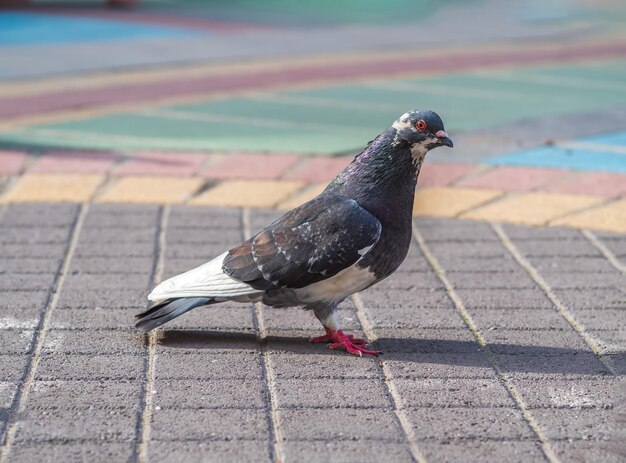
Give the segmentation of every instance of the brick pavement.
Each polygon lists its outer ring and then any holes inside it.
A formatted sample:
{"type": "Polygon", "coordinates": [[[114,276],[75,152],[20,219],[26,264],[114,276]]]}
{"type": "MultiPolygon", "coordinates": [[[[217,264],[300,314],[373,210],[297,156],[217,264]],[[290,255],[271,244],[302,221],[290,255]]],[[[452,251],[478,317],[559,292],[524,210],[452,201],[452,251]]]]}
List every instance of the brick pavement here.
{"type": "Polygon", "coordinates": [[[144,306],[146,290],[155,282],[209,259],[276,216],[277,211],[182,206],[98,204],[32,204],[3,205],[0,222],[1,321],[0,388],[1,461],[261,461],[623,461],[625,433],[620,389],[626,368],[624,318],[626,247],[624,235],[430,218],[415,219],[415,239],[408,259],[393,277],[345,302],[341,311],[345,327],[372,340],[385,354],[377,359],[352,357],[306,341],[321,330],[312,315],[295,309],[280,310],[251,305],[226,305],[197,310],[146,337],[132,330],[132,315],[144,306]]]}

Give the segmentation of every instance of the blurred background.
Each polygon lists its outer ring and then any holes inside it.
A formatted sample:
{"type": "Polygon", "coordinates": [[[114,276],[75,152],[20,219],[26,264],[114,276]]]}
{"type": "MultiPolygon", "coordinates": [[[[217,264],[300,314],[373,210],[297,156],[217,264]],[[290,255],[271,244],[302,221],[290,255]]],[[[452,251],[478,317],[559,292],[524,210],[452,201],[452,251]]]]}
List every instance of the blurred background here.
{"type": "MultiPolygon", "coordinates": [[[[181,196],[187,202],[222,181],[240,179],[299,181],[311,185],[328,180],[367,142],[407,110],[426,106],[438,112],[456,141],[454,150],[439,150],[427,161],[435,167],[422,174],[422,186],[462,187],[551,192],[619,198],[624,192],[622,173],[626,172],[626,9],[622,1],[548,0],[505,1],[357,0],[294,2],[283,0],[175,0],[48,1],[0,0],[0,144],[5,201],[40,199],[49,191],[23,193],[15,174],[97,174],[83,199],[114,200],[105,193],[124,175],[182,176],[197,179],[181,196]],[[526,168],[515,172],[494,170],[496,166],[526,168]],[[491,169],[487,180],[480,178],[485,169],[491,169]],[[561,169],[546,174],[542,169],[561,169]]],[[[160,198],[144,197],[141,201],[162,202],[160,198]]],[[[301,185],[286,189],[291,196],[301,185]]]]}

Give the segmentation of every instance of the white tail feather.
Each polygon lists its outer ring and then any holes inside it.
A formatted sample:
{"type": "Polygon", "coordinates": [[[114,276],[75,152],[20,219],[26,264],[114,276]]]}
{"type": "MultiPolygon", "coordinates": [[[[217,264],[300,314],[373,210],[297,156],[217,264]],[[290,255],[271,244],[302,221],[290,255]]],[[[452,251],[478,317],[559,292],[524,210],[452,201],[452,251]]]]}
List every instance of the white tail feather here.
{"type": "Polygon", "coordinates": [[[247,284],[229,277],[222,270],[223,261],[227,253],[223,254],[200,266],[184,273],[171,278],[161,283],[148,295],[148,299],[153,302],[158,302],[173,298],[190,297],[211,297],[226,300],[260,293],[260,291],[253,288],[247,284]]]}

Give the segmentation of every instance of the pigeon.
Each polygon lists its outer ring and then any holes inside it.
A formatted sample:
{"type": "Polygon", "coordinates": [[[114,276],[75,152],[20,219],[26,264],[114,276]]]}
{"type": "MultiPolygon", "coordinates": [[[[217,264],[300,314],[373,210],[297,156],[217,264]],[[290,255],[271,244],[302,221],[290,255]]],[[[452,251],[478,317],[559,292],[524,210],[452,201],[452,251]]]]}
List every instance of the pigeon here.
{"type": "Polygon", "coordinates": [[[441,146],[453,146],[440,117],[432,110],[414,110],[404,114],[370,143],[318,196],[286,213],[248,240],[200,266],[160,283],[148,296],[148,309],[137,315],[136,328],[147,332],[197,307],[228,301],[247,303],[260,302],[275,308],[298,307],[313,311],[327,334],[311,339],[311,342],[327,342],[330,349],[342,349],[351,354],[378,356],[380,352],[370,350],[367,341],[346,333],[341,329],[337,314],[338,304],[348,297],[371,286],[392,274],[400,265],[408,254],[412,233],[412,212],[418,174],[425,155],[432,149],[441,146]]]}

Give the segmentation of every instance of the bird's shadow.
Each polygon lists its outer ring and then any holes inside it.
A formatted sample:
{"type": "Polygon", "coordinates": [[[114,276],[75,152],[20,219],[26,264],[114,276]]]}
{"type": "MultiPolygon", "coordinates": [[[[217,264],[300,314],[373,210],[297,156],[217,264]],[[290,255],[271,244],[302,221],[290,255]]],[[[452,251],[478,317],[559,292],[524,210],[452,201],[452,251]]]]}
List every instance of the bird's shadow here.
{"type": "MultiPolygon", "coordinates": [[[[522,372],[562,375],[571,374],[582,375],[611,374],[591,352],[581,349],[500,343],[491,343],[488,349],[495,354],[502,371],[511,373],[522,372]]],[[[423,338],[379,338],[372,346],[383,351],[383,355],[377,359],[419,364],[424,363],[448,365],[452,366],[483,367],[490,365],[484,352],[477,342],[458,340],[423,338]]],[[[170,349],[220,351],[259,350],[259,339],[254,332],[231,332],[188,330],[166,330],[159,333],[158,342],[163,348],[170,349]]],[[[270,353],[295,353],[305,355],[349,355],[343,352],[326,350],[323,345],[310,343],[306,336],[269,336],[261,342],[270,353]]],[[[361,360],[373,358],[365,357],[361,360]]]]}

